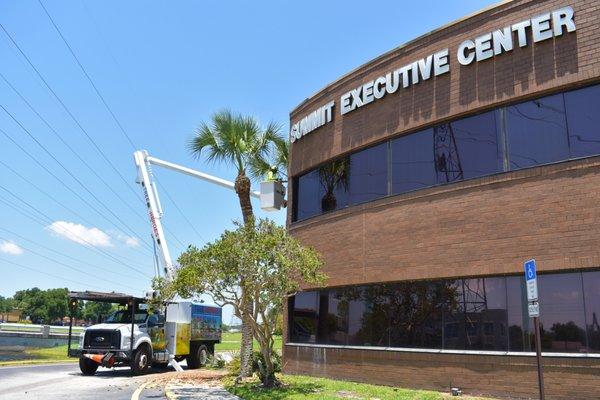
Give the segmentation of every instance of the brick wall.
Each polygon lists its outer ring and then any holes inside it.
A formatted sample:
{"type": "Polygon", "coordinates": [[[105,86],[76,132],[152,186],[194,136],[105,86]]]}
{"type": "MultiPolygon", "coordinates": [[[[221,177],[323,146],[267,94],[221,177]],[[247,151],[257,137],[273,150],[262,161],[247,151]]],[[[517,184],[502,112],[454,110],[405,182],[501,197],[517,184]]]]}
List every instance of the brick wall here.
{"type": "MultiPolygon", "coordinates": [[[[465,394],[490,396],[521,399],[538,398],[536,359],[531,356],[490,356],[407,352],[289,346],[285,346],[284,370],[286,373],[318,376],[403,387],[437,390],[449,392],[451,387],[460,387],[465,394]]],[[[544,357],[543,362],[546,396],[548,400],[558,399],[571,400],[600,398],[600,359],[544,357]]]]}

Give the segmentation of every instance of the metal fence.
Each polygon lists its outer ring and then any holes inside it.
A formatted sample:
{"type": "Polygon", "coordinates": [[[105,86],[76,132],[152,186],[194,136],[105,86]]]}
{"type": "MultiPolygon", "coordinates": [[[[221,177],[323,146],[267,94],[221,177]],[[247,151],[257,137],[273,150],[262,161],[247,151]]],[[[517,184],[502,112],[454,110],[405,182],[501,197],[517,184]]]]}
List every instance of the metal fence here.
{"type": "MultiPolygon", "coordinates": [[[[69,328],[68,326],[62,326],[42,325],[30,324],[8,323],[0,323],[0,331],[5,332],[18,332],[29,333],[52,334],[68,334],[69,328]]],[[[86,328],[74,326],[72,329],[75,334],[81,332],[86,328]]]]}

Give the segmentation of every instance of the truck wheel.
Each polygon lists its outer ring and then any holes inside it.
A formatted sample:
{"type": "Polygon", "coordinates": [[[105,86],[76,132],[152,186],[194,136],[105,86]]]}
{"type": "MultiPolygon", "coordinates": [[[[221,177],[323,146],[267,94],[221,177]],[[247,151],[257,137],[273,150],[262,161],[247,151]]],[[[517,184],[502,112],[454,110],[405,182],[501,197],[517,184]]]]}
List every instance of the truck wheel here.
{"type": "Polygon", "coordinates": [[[196,369],[202,367],[206,365],[208,360],[208,348],[204,345],[200,345],[196,346],[193,346],[190,353],[187,358],[187,364],[189,369],[196,369]]]}
{"type": "Polygon", "coordinates": [[[135,351],[133,359],[131,363],[131,370],[134,375],[139,375],[145,373],[148,369],[151,362],[151,354],[146,345],[142,345],[135,351]]]}
{"type": "Polygon", "coordinates": [[[83,375],[90,376],[94,375],[97,370],[99,366],[99,365],[86,357],[80,357],[79,360],[79,366],[81,371],[83,375]]]}

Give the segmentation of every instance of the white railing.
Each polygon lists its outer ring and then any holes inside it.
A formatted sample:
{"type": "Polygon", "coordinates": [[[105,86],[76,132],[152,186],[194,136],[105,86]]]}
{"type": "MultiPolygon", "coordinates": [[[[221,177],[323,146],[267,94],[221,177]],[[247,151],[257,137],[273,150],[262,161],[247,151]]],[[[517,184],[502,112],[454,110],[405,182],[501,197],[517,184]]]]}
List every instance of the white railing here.
{"type": "MultiPolygon", "coordinates": [[[[28,333],[51,334],[68,334],[69,328],[68,326],[58,326],[42,325],[30,324],[8,323],[0,323],[0,332],[19,332],[28,333]]],[[[86,328],[73,326],[72,330],[74,333],[78,333],[84,330],[86,328]]]]}

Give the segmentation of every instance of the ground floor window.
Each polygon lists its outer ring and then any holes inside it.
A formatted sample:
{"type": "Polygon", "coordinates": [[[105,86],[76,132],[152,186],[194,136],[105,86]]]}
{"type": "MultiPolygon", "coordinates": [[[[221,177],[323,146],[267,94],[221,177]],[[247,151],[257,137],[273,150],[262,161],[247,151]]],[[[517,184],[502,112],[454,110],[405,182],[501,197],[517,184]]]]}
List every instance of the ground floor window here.
{"type": "MultiPolygon", "coordinates": [[[[375,284],[301,292],[289,298],[289,341],[297,343],[465,350],[534,351],[533,324],[527,313],[525,284],[522,276],[495,277],[375,284]]],[[[600,352],[600,271],[543,274],[539,276],[540,316],[543,352],[600,352]]]]}

